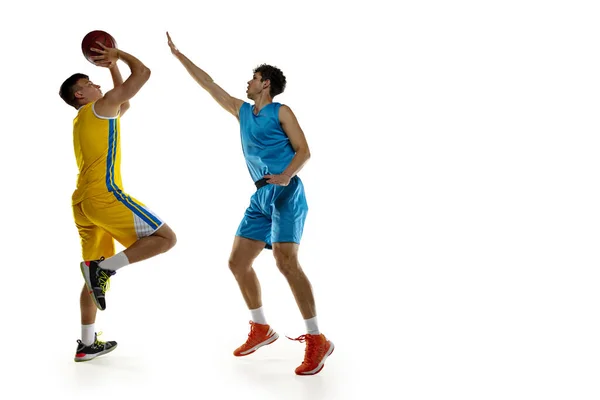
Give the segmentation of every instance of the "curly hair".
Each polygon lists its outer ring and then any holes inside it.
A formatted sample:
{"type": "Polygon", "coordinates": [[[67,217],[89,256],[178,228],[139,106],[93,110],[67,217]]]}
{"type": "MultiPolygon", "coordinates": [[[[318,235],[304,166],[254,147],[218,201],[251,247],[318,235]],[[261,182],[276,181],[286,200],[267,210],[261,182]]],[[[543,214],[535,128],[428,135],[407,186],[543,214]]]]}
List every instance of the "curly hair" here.
{"type": "Polygon", "coordinates": [[[270,80],[270,94],[272,98],[284,92],[286,85],[286,78],[280,69],[274,66],[266,64],[262,64],[254,69],[253,73],[261,73],[261,81],[270,80]]]}

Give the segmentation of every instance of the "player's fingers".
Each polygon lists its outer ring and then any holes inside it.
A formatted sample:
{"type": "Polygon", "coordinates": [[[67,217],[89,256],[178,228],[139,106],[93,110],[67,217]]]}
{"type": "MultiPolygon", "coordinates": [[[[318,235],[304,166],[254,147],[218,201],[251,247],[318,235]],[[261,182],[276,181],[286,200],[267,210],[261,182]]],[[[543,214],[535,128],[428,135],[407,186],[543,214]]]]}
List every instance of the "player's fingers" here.
{"type": "Polygon", "coordinates": [[[90,59],[95,60],[102,60],[106,58],[104,55],[100,55],[98,56],[90,56],[90,59]]]}
{"type": "Polygon", "coordinates": [[[103,48],[103,49],[107,49],[107,47],[102,43],[98,41],[95,42],[103,48]]]}
{"type": "Polygon", "coordinates": [[[91,51],[101,54],[105,54],[106,52],[103,50],[102,50],[95,48],[90,48],[91,51]]]}
{"type": "Polygon", "coordinates": [[[168,44],[170,47],[176,50],[177,49],[172,40],[168,32],[167,31],[168,44]]]}

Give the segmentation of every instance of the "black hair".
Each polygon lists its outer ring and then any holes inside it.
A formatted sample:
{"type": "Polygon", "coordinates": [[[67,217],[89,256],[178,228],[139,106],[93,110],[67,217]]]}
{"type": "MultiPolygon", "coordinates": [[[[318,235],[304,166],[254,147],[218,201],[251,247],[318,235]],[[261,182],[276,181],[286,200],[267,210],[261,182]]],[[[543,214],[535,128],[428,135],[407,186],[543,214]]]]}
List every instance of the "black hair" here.
{"type": "Polygon", "coordinates": [[[75,73],[64,81],[60,88],[59,93],[60,97],[69,105],[77,109],[79,105],[75,96],[75,92],[81,88],[76,83],[81,79],[90,79],[87,75],[80,73],[75,73]]]}
{"type": "Polygon", "coordinates": [[[284,92],[286,85],[286,78],[280,69],[276,67],[266,64],[262,64],[255,68],[253,72],[261,74],[262,81],[266,80],[270,80],[270,94],[272,98],[284,92]]]}

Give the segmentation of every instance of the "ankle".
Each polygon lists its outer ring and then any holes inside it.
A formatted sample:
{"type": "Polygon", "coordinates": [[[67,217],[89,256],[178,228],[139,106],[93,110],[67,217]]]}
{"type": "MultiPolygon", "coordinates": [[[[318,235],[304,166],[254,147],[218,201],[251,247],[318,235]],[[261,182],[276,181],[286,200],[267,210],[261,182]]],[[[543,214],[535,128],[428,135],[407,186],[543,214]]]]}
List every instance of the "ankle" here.
{"type": "Polygon", "coordinates": [[[314,316],[313,318],[307,319],[304,320],[307,332],[307,334],[312,335],[320,335],[320,332],[318,327],[317,316],[314,316]]]}
{"type": "Polygon", "coordinates": [[[262,306],[255,309],[250,309],[252,321],[257,324],[263,325],[267,325],[266,317],[265,317],[263,308],[262,306]]]}

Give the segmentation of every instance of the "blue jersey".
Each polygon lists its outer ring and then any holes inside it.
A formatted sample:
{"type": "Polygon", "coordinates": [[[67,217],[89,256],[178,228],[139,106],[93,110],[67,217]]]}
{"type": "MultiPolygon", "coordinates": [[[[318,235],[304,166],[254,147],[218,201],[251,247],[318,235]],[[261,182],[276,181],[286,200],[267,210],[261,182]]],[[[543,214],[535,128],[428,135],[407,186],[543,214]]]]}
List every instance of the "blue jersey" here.
{"type": "Polygon", "coordinates": [[[262,179],[264,175],[273,174],[281,174],[290,163],[294,156],[295,152],[279,121],[279,115],[280,103],[270,103],[263,107],[256,116],[250,103],[244,102],[239,111],[240,128],[242,148],[249,172],[254,182],[262,179]]]}

